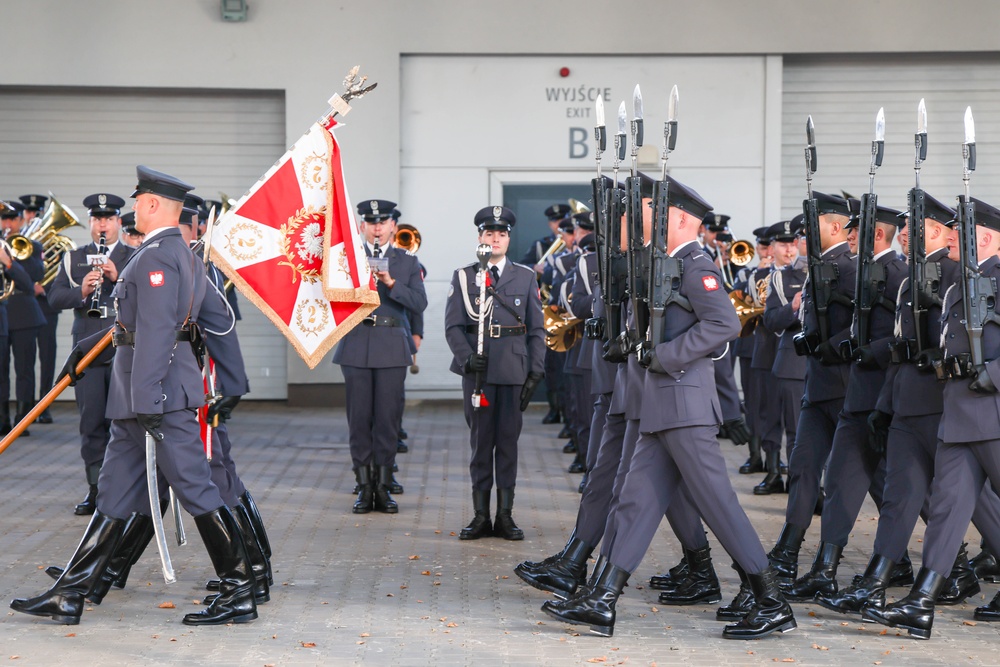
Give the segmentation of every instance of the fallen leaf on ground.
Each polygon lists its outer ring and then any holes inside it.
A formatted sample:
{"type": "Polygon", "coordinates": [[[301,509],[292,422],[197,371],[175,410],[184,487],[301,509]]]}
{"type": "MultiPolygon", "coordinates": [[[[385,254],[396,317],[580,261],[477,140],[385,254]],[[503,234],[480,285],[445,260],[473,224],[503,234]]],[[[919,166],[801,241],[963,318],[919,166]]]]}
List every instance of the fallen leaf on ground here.
{"type": "Polygon", "coordinates": [[[969,626],[976,626],[977,624],[976,622],[972,621],[965,620],[964,622],[963,620],[963,624],[969,626]]]}
{"type": "Polygon", "coordinates": [[[419,560],[421,556],[417,555],[411,555],[407,558],[410,560],[419,560]]]}
{"type": "Polygon", "coordinates": [[[167,601],[169,602],[164,602],[159,604],[158,607],[162,609],[172,609],[176,608],[175,604],[173,602],[167,601]]]}
{"type": "Polygon", "coordinates": [[[370,637],[370,633],[364,632],[362,633],[360,633],[359,637],[366,638],[366,637],[370,637]]]}
{"type": "Polygon", "coordinates": [[[445,626],[450,628],[453,627],[458,627],[458,624],[454,622],[450,622],[445,626]]]}
{"type": "Polygon", "coordinates": [[[64,636],[66,637],[76,637],[76,633],[69,633],[64,636]]]}
{"type": "Polygon", "coordinates": [[[588,663],[603,663],[607,661],[607,657],[595,657],[587,660],[588,663]]]}
{"type": "Polygon", "coordinates": [[[313,642],[304,642],[300,641],[301,646],[305,648],[315,648],[317,643],[313,642]]]}
{"type": "Polygon", "coordinates": [[[426,576],[430,576],[431,572],[428,570],[426,570],[421,572],[421,575],[426,576]]]}

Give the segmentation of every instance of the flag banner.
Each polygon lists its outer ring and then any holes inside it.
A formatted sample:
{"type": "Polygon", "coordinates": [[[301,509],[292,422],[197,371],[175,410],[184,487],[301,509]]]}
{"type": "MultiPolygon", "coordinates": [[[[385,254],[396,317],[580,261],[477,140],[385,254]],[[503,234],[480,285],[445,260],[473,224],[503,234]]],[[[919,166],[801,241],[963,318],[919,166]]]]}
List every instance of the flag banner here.
{"type": "Polygon", "coordinates": [[[340,152],[333,131],[337,123],[331,119],[324,126],[316,122],[214,225],[211,260],[232,280],[237,289],[279,328],[309,367],[313,368],[342,337],[380,305],[374,279],[365,262],[365,254],[344,183],[340,152]]]}

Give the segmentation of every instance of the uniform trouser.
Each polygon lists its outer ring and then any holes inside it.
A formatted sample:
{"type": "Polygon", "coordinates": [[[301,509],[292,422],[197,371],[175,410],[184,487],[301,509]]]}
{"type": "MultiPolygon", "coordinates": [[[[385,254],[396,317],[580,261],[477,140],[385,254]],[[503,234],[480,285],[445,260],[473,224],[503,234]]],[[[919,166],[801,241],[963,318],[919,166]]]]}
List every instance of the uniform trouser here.
{"type": "Polygon", "coordinates": [[[885,481],[885,460],[867,446],[869,433],[867,423],[868,412],[853,412],[843,411],[840,416],[828,464],[825,488],[825,498],[821,526],[821,534],[823,542],[845,547],[861,508],[866,492],[870,494],[881,511],[885,481]]]}
{"type": "MultiPolygon", "coordinates": [[[[174,491],[181,504],[191,515],[198,516],[217,509],[224,504],[218,488],[212,481],[210,467],[204,453],[196,414],[192,409],[164,413],[160,429],[165,439],[156,445],[157,466],[162,476],[174,491]]],[[[111,438],[107,448],[98,483],[97,509],[112,518],[125,519],[135,511],[148,515],[151,511],[147,488],[146,471],[146,432],[135,419],[115,419],[111,425],[111,438]]]]}
{"type": "Polygon", "coordinates": [[[476,410],[471,407],[471,396],[475,386],[475,374],[465,374],[462,379],[465,416],[471,431],[470,438],[472,453],[470,464],[470,473],[473,489],[489,491],[495,484],[499,489],[513,488],[516,483],[518,454],[518,440],[522,427],[523,414],[519,409],[521,385],[504,385],[486,384],[481,388],[489,405],[476,410]]]}
{"type": "Polygon", "coordinates": [[[110,436],[111,421],[105,417],[107,400],[111,379],[112,364],[91,365],[75,385],[75,399],[80,417],[81,455],[87,470],[92,466],[100,466],[104,459],[105,452],[110,436]]]}
{"type": "Polygon", "coordinates": [[[748,367],[749,381],[749,391],[744,397],[744,405],[746,413],[747,424],[752,434],[759,437],[763,437],[766,417],[763,411],[766,409],[766,398],[765,393],[769,390],[762,381],[763,370],[748,367]]]}
{"type": "Polygon", "coordinates": [[[591,421],[587,450],[586,463],[588,471],[592,471],[596,465],[599,451],[608,416],[612,392],[600,394],[592,394],[593,401],[592,410],[593,414],[591,421]]]}
{"type": "Polygon", "coordinates": [[[757,399],[755,389],[753,382],[753,371],[751,368],[751,359],[746,357],[739,357],[740,371],[740,383],[743,395],[743,405],[746,416],[746,420],[748,428],[754,436],[759,435],[755,428],[755,422],[758,412],[756,408],[756,403],[757,399]]]}
{"type": "Polygon", "coordinates": [[[600,437],[599,444],[590,450],[594,457],[593,464],[588,460],[588,470],[587,481],[582,495],[576,523],[576,536],[589,545],[597,545],[605,534],[617,471],[622,460],[622,452],[626,431],[626,421],[623,414],[609,415],[607,411],[611,398],[611,394],[600,394],[599,399],[603,399],[604,405],[605,421],[601,428],[596,427],[597,416],[601,412],[600,408],[595,409],[595,425],[590,434],[600,437]]]}
{"type": "Polygon", "coordinates": [[[579,423],[577,405],[575,398],[575,386],[580,376],[568,373],[563,369],[561,372],[559,396],[559,401],[562,408],[562,412],[563,422],[572,434],[574,441],[579,428],[579,423]]]}
{"type": "MultiPolygon", "coordinates": [[[[874,553],[898,562],[906,552],[909,541],[921,511],[929,512],[928,497],[934,475],[935,454],[938,446],[937,434],[941,413],[907,417],[897,415],[893,417],[888,439],[886,457],[886,485],[873,549],[874,553]]],[[[987,542],[988,547],[996,553],[1000,553],[1000,499],[988,484],[982,490],[971,520],[987,542]]]]}
{"type": "Polygon", "coordinates": [[[734,561],[748,573],[755,574],[768,568],[768,561],[757,534],[739,503],[729,480],[726,463],[715,436],[716,426],[693,426],[642,434],[636,446],[631,467],[622,492],[617,512],[621,519],[617,525],[618,534],[609,557],[611,563],[630,572],[634,572],[648,548],[663,515],[680,495],[678,491],[683,481],[697,510],[734,561]]]}
{"type": "Polygon", "coordinates": [[[5,334],[0,337],[0,404],[4,405],[5,409],[9,409],[10,391],[10,380],[9,337],[5,334]]]}
{"type": "Polygon", "coordinates": [[[928,524],[924,534],[923,566],[942,576],[948,576],[951,570],[984,485],[988,480],[995,491],[1000,485],[1000,439],[973,443],[951,444],[938,443],[934,464],[934,477],[931,485],[928,524]]]}
{"type": "Polygon", "coordinates": [[[353,467],[357,469],[374,463],[379,466],[391,466],[395,457],[402,405],[399,399],[405,379],[406,367],[376,368],[365,368],[342,365],[346,391],[346,407],[349,430],[350,446],[353,467]]]}
{"type": "Polygon", "coordinates": [[[560,401],[563,399],[563,369],[565,362],[565,353],[557,352],[546,347],[544,358],[544,374],[547,390],[558,396],[560,401]]]}
{"type": "Polygon", "coordinates": [[[786,509],[786,523],[805,530],[809,528],[819,495],[823,470],[830,453],[844,399],[837,398],[813,404],[803,400],[795,441],[788,463],[788,499],[786,509]]]}
{"type": "Polygon", "coordinates": [[[37,344],[39,363],[39,398],[43,397],[53,386],[57,349],[57,330],[59,315],[59,311],[45,314],[46,324],[42,325],[39,331],[37,344]]]}
{"type": "MultiPolygon", "coordinates": [[[[779,426],[783,427],[786,444],[786,456],[790,456],[794,443],[802,406],[802,398],[804,390],[804,380],[778,378],[772,374],[771,380],[774,384],[777,401],[777,408],[776,412],[780,418],[779,426]]],[[[778,440],[780,444],[780,435],[778,440]]]]}
{"type": "MultiPolygon", "coordinates": [[[[749,413],[749,409],[746,403],[749,399],[751,392],[750,366],[752,360],[748,357],[738,357],[740,368],[740,384],[744,400],[744,407],[746,408],[749,413]]],[[[732,363],[735,365],[735,359],[732,363]]]]}
{"type": "MultiPolygon", "coordinates": [[[[632,467],[637,444],[639,438],[639,420],[628,420],[623,443],[621,462],[617,471],[603,539],[601,547],[601,554],[609,558],[619,540],[621,526],[631,522],[634,517],[629,514],[621,514],[622,494],[632,467]]],[[[660,514],[666,514],[669,523],[683,549],[693,550],[704,548],[708,543],[700,517],[690,494],[685,491],[686,484],[681,480],[679,492],[674,494],[674,499],[660,514]]],[[[637,564],[644,553],[648,543],[637,556],[637,564]]],[[[623,545],[625,549],[630,549],[628,545],[623,545]]]]}
{"type": "Polygon", "coordinates": [[[218,488],[225,503],[231,507],[239,503],[239,497],[246,492],[246,488],[236,471],[235,463],[231,455],[231,442],[228,435],[228,429],[223,422],[217,427],[212,430],[212,458],[210,465],[212,480],[218,488]]]}
{"type": "MultiPolygon", "coordinates": [[[[35,385],[35,368],[37,341],[39,327],[30,327],[22,329],[13,329],[9,331],[7,339],[8,343],[5,350],[0,353],[7,359],[12,351],[14,358],[14,369],[16,376],[16,400],[30,405],[34,403],[35,385]]],[[[9,386],[8,384],[7,397],[0,395],[0,401],[9,399],[9,386]]]]}
{"type": "MultiPolygon", "coordinates": [[[[778,394],[774,376],[769,369],[752,369],[753,389],[757,396],[757,425],[752,429],[753,433],[761,438],[762,449],[766,452],[780,450],[782,439],[782,416],[780,398],[778,394]]],[[[801,404],[801,392],[798,398],[801,404]]]]}
{"type": "Polygon", "coordinates": [[[575,419],[575,433],[579,454],[585,461],[588,457],[589,445],[594,406],[594,398],[591,393],[592,373],[590,369],[586,369],[580,374],[566,376],[572,379],[570,383],[573,396],[575,419]]]}

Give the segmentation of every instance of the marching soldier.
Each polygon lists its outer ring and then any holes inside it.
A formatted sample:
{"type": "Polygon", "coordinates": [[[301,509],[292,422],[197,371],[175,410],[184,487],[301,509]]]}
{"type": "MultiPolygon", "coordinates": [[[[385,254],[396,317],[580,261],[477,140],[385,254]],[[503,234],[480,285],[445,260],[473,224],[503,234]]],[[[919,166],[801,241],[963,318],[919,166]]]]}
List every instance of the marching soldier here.
{"type": "Polygon", "coordinates": [[[800,311],[804,332],[815,344],[813,354],[808,357],[804,392],[798,427],[789,463],[788,494],[785,523],[775,545],[768,555],[781,583],[790,584],[797,578],[798,553],[821,494],[820,482],[843,406],[850,366],[839,354],[839,345],[850,338],[856,271],[856,263],[848,248],[846,227],[851,215],[847,201],[841,197],[814,192],[818,204],[820,245],[823,260],[836,266],[838,277],[833,288],[835,297],[828,310],[830,338],[821,340],[813,286],[807,281],[800,311]]]}
{"type": "MultiPolygon", "coordinates": [[[[126,200],[112,194],[100,193],[88,196],[82,203],[90,212],[89,222],[91,243],[65,254],[58,273],[49,289],[48,298],[51,307],[58,310],[71,309],[74,316],[72,334],[74,348],[83,339],[106,329],[114,323],[114,305],[110,297],[120,269],[135,250],[120,243],[120,211],[126,200]]],[[[87,496],[73,511],[78,515],[92,515],[96,507],[99,474],[110,435],[110,422],[105,416],[111,373],[111,360],[105,363],[94,363],[76,386],[76,402],[80,417],[81,451],[89,490],[87,496]]]]}
{"type": "MultiPolygon", "coordinates": [[[[44,295],[45,291],[41,284],[44,277],[43,246],[36,241],[31,241],[31,256],[23,260],[16,260],[25,270],[32,281],[31,291],[16,290],[7,302],[8,316],[8,332],[7,345],[0,352],[0,403],[3,407],[3,431],[9,431],[8,407],[10,395],[9,365],[12,352],[16,377],[16,403],[15,423],[20,422],[33,407],[35,394],[35,367],[38,334],[46,320],[37,297],[44,295]]],[[[0,211],[0,225],[6,237],[20,233],[24,227],[23,206],[19,201],[13,201],[0,211]]],[[[25,430],[21,435],[30,436],[29,431],[25,430]]]]}
{"type": "Polygon", "coordinates": [[[366,254],[378,261],[375,273],[381,305],[340,341],[332,360],[341,366],[345,378],[351,455],[359,491],[353,513],[368,513],[374,509],[386,513],[398,513],[398,505],[392,497],[393,471],[403,407],[399,399],[415,349],[408,313],[423,312],[428,304],[419,263],[415,257],[391,245],[395,227],[391,215],[396,203],[377,199],[362,202],[356,207],[363,220],[366,254]]]}
{"type": "MultiPolygon", "coordinates": [[[[128,516],[150,510],[144,482],[146,436],[155,440],[158,468],[196,524],[222,584],[220,594],[205,610],[184,616],[185,625],[202,625],[247,622],[258,617],[253,592],[254,576],[239,526],[214,483],[202,446],[194,410],[202,406],[204,393],[196,356],[189,347],[207,287],[204,269],[188,248],[177,229],[185,194],[193,188],[175,178],[140,165],[137,169],[138,184],[134,193],[137,226],[147,238],[122,270],[112,296],[116,302],[115,351],[107,414],[112,420],[111,435],[102,468],[96,510],[77,549],[57,581],[46,593],[30,599],[15,599],[10,606],[16,611],[50,618],[62,624],[79,624],[85,597],[98,585],[122,538],[128,516]]],[[[94,335],[81,343],[81,348],[97,343],[94,335]]]]}
{"type": "Polygon", "coordinates": [[[120,215],[121,223],[121,232],[120,241],[131,248],[137,248],[141,245],[144,235],[135,228],[135,221],[134,212],[128,212],[120,215]]]}
{"type": "Polygon", "coordinates": [[[533,273],[529,268],[512,262],[506,257],[512,227],[517,223],[514,213],[504,206],[488,206],[475,213],[474,222],[479,231],[479,243],[493,246],[488,268],[487,300],[481,304],[477,262],[456,270],[452,279],[445,310],[445,335],[453,356],[451,371],[461,376],[466,421],[470,425],[472,453],[470,465],[475,518],[461,531],[460,539],[472,540],[493,535],[509,540],[522,540],[523,533],[513,520],[512,511],[517,470],[518,440],[522,425],[522,415],[543,375],[545,346],[541,304],[533,273]],[[490,516],[490,494],[496,485],[498,506],[494,524],[490,516]],[[476,351],[480,320],[485,328],[483,354],[476,351]],[[483,400],[480,408],[473,409],[472,396],[475,388],[481,389],[483,400]],[[481,386],[477,387],[477,374],[483,379],[481,386]]]}
{"type": "Polygon", "coordinates": [[[722,418],[715,387],[712,359],[739,332],[739,324],[722,284],[720,271],[701,250],[697,242],[699,223],[711,208],[696,192],[672,179],[664,183],[670,194],[666,253],[684,261],[679,294],[690,303],[690,311],[678,302],[669,302],[664,313],[665,340],[655,342],[643,357],[650,367],[645,376],[645,398],[640,415],[639,436],[615,515],[615,533],[604,537],[613,541],[604,568],[583,594],[564,602],[546,602],[542,609],[555,618],[574,624],[590,625],[591,631],[608,637],[614,632],[615,604],[632,572],[637,568],[663,516],[684,482],[694,505],[741,568],[741,575],[752,587],[755,602],[741,621],[723,630],[726,638],[750,639],[796,627],[791,610],[780,594],[763,549],[731,486],[715,435],[722,418]]]}

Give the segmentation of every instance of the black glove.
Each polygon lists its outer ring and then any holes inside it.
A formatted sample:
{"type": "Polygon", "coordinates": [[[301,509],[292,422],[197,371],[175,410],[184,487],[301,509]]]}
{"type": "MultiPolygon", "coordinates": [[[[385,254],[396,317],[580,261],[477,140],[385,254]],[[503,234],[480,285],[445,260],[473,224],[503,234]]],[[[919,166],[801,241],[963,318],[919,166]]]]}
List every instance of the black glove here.
{"type": "Polygon", "coordinates": [[[536,388],[543,378],[545,374],[532,372],[528,374],[528,375],[522,387],[520,398],[520,411],[525,411],[536,388]]]}
{"type": "Polygon", "coordinates": [[[865,369],[876,369],[880,368],[879,364],[870,346],[865,346],[858,349],[856,360],[859,367],[865,369]]]}
{"type": "Polygon", "coordinates": [[[231,412],[241,400],[241,396],[222,396],[209,405],[206,418],[208,423],[215,426],[219,423],[227,422],[231,417],[231,412]]]}
{"type": "Polygon", "coordinates": [[[822,365],[835,365],[843,362],[843,358],[838,349],[833,346],[829,341],[824,341],[817,346],[813,354],[813,356],[819,360],[822,365]]]}
{"type": "Polygon", "coordinates": [[[56,380],[57,384],[63,377],[70,377],[69,386],[74,386],[86,374],[82,372],[78,374],[76,371],[77,366],[85,355],[79,346],[75,346],[70,352],[64,365],[60,371],[56,380]]]}
{"type": "Polygon", "coordinates": [[[602,346],[603,350],[602,358],[609,363],[624,363],[627,359],[628,354],[627,345],[623,345],[623,340],[619,337],[604,342],[602,346]]]}
{"type": "Polygon", "coordinates": [[[487,356],[474,353],[465,360],[464,369],[465,373],[481,373],[487,371],[487,356]]]}
{"type": "Polygon", "coordinates": [[[743,416],[730,420],[724,421],[723,426],[725,428],[729,438],[734,444],[738,446],[747,444],[752,438],[743,416]]]}
{"type": "Polygon", "coordinates": [[[874,453],[880,456],[884,455],[886,449],[889,429],[892,419],[892,415],[879,410],[875,410],[869,414],[867,421],[869,431],[868,448],[874,453]]]}
{"type": "Polygon", "coordinates": [[[995,394],[998,390],[994,384],[987,371],[985,366],[980,366],[975,369],[977,373],[976,377],[968,385],[971,390],[980,394],[995,394]]]}
{"type": "Polygon", "coordinates": [[[159,430],[163,420],[163,414],[151,414],[137,413],[136,418],[140,425],[148,433],[158,442],[162,442],[164,438],[163,434],[159,430]]]}

